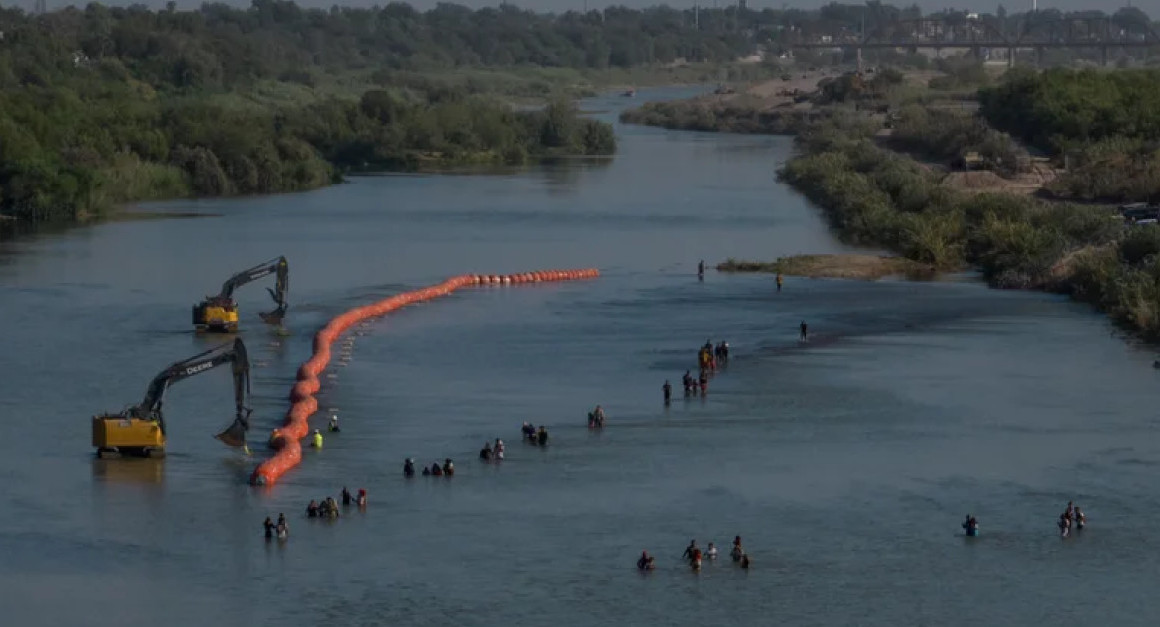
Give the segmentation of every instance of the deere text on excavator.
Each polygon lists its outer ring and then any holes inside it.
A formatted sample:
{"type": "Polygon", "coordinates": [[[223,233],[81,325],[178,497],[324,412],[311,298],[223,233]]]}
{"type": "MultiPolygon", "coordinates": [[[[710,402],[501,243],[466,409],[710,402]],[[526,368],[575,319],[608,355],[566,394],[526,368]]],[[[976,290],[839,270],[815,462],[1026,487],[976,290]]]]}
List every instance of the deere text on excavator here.
{"type": "Polygon", "coordinates": [[[97,450],[98,457],[113,457],[124,455],[151,457],[164,456],[166,442],[162,403],[168,387],[174,383],[228,363],[232,365],[237,416],[231,426],[215,436],[229,446],[244,447],[250,411],[246,404],[250,392],[249,363],[245,346],[240,338],[184,360],[174,363],[155,376],[149,386],[143,401],[116,414],[95,415],[92,420],[92,444],[97,450]]]}
{"type": "Polygon", "coordinates": [[[234,290],[241,286],[269,275],[277,273],[275,289],[266,288],[278,306],[274,311],[258,314],[268,324],[281,324],[288,307],[286,300],[288,288],[288,264],[285,257],[280,257],[238,273],[231,277],[223,284],[221,292],[217,295],[208,297],[203,301],[193,307],[192,313],[193,323],[198,331],[207,331],[232,333],[237,331],[239,318],[237,304],[232,297],[234,290]]]}

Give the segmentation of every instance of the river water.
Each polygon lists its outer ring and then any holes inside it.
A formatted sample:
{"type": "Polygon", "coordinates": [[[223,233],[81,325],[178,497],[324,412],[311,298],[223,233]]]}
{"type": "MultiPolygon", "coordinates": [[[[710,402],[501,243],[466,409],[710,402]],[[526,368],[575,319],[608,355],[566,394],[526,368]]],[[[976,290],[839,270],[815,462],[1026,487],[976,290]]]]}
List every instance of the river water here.
{"type": "MultiPolygon", "coordinates": [[[[0,609],[13,624],[74,625],[410,625],[785,624],[808,625],[1153,624],[1160,607],[1153,515],[1157,512],[1154,372],[1149,354],[1118,339],[1100,315],[1051,295],[989,291],[967,277],[930,283],[789,280],[777,295],[768,276],[693,276],[696,262],[842,250],[807,203],[773,180],[774,169],[790,152],[789,140],[618,127],[621,152],[611,163],[572,161],[500,175],[382,176],[305,194],[221,201],[163,203],[149,210],[195,217],[117,222],[0,244],[0,376],[0,475],[11,511],[0,523],[0,609]],[[189,307],[233,272],[281,253],[291,260],[289,337],[275,337],[255,317],[269,305],[260,286],[238,292],[254,370],[254,441],[280,422],[297,365],[308,355],[312,330],[343,309],[454,274],[595,266],[605,271],[598,281],[465,291],[367,325],[356,338],[350,364],[333,366],[320,403],[339,412],[344,429],[270,490],[245,485],[254,463],[209,437],[231,420],[231,388],[224,370],[182,381],[168,394],[169,458],[95,462],[89,446],[89,416],[138,401],[149,379],[165,365],[215,343],[189,331],[189,307]],[[660,403],[661,383],[678,380],[706,338],[729,340],[735,357],[703,398],[660,403]],[[694,575],[678,559],[690,538],[727,549],[733,535],[742,535],[754,567],[744,572],[725,559],[694,575]],[[304,504],[345,486],[368,489],[371,507],[330,524],[304,518],[304,504]],[[409,455],[422,464],[452,456],[459,469],[454,479],[400,478],[401,460],[409,455]],[[1080,536],[1061,541],[1052,524],[1069,499],[1084,507],[1091,525],[1080,536]],[[263,541],[260,522],[285,511],[292,535],[284,545],[263,541]],[[549,425],[553,441],[545,451],[519,442],[523,420],[549,425]],[[484,465],[475,458],[485,439],[507,441],[503,465],[484,465]],[[608,410],[609,426],[599,434],[584,429],[585,412],[598,402],[608,410]],[[967,512],[980,518],[982,537],[965,542],[958,525],[967,512]],[[642,548],[658,556],[659,570],[642,577],[633,565],[642,548]],[[810,322],[812,341],[797,343],[797,323],[810,322]]],[[[584,105],[609,119],[630,101],[609,96],[584,105]]],[[[641,97],[685,96],[672,89],[641,97]]]]}

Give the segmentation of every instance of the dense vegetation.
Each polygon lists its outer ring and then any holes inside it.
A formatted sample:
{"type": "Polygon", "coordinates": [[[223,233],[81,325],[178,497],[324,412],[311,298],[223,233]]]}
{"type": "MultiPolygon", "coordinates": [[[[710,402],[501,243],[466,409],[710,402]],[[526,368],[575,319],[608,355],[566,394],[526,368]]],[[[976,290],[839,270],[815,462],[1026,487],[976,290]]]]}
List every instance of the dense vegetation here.
{"type": "Polygon", "coordinates": [[[719,105],[692,101],[651,102],[638,108],[624,111],[620,117],[621,122],[646,125],[678,130],[707,131],[752,134],[795,134],[805,128],[818,114],[813,112],[788,109],[766,109],[759,98],[749,98],[741,97],[719,105]]]}
{"type": "Polygon", "coordinates": [[[609,9],[609,21],[597,13],[556,18],[517,9],[510,5],[476,11],[447,3],[425,13],[399,2],[373,8],[306,9],[284,0],[255,0],[247,10],[221,4],[206,4],[194,11],[151,11],[139,5],[128,8],[94,5],[33,17],[11,10],[0,11],[0,22],[10,54],[0,66],[0,86],[23,82],[71,65],[76,52],[93,61],[117,59],[136,77],[148,83],[200,88],[242,85],[259,78],[277,78],[308,83],[318,79],[319,69],[407,69],[423,71],[466,66],[627,67],[650,61],[667,62],[679,58],[730,59],[749,52],[750,45],[725,32],[694,31],[681,12],[659,8],[649,13],[609,9]]]}
{"type": "Polygon", "coordinates": [[[1064,160],[1067,170],[1048,186],[1048,190],[1062,197],[1120,202],[1152,201],[1160,203],[1160,146],[1157,142],[1135,138],[1118,137],[1087,144],[1064,154],[1064,160]]]}
{"type": "Polygon", "coordinates": [[[1047,152],[1058,155],[1068,171],[1051,186],[1052,191],[1068,197],[1119,201],[1160,200],[1160,81],[1160,70],[1079,71],[1055,69],[1040,73],[1014,72],[1000,84],[980,91],[981,112],[992,125],[1016,135],[1047,152]]]}
{"type": "Polygon", "coordinates": [[[1030,162],[1028,152],[1008,135],[993,129],[977,116],[954,110],[939,109],[916,105],[911,105],[898,111],[892,124],[891,145],[903,150],[916,152],[927,157],[957,164],[974,152],[981,161],[980,166],[1004,175],[1012,175],[1027,169],[1030,162]]]}
{"type": "Polygon", "coordinates": [[[519,164],[533,157],[555,154],[611,154],[616,145],[609,125],[579,117],[569,103],[557,101],[543,111],[519,112],[483,96],[407,98],[384,90],[367,91],[359,100],[332,98],[291,108],[229,108],[200,97],[161,98],[143,83],[97,74],[92,79],[63,86],[30,87],[0,94],[0,212],[37,221],[76,218],[123,201],[190,195],[221,195],[299,190],[320,186],[334,179],[336,171],[415,167],[428,160],[443,163],[480,162],[519,164]]]}
{"type": "Polygon", "coordinates": [[[980,91],[981,112],[995,126],[1013,133],[1046,150],[1058,151],[1066,149],[1078,143],[1125,137],[1154,141],[1160,139],[1160,70],[1123,70],[1111,71],[1053,69],[1038,73],[1029,71],[1013,72],[1000,85],[980,91]]]}
{"type": "MultiPolygon", "coordinates": [[[[413,167],[432,162],[519,162],[558,153],[607,154],[615,148],[608,127],[578,118],[570,107],[560,104],[542,112],[514,112],[482,94],[541,98],[560,87],[560,77],[593,70],[629,73],[642,66],[673,68],[685,61],[729,61],[761,51],[777,54],[787,33],[809,37],[919,15],[916,8],[832,4],[815,11],[790,10],[623,8],[545,16],[506,5],[476,10],[446,3],[424,13],[399,2],[371,8],[305,9],[285,0],[256,0],[246,9],[213,2],[191,11],[104,6],[68,7],[42,16],[0,7],[0,213],[36,220],[73,219],[123,201],[183,195],[233,194],[303,189],[325,184],[343,171],[362,168],[413,167]],[[518,71],[524,78],[508,81],[500,69],[518,71]]],[[[747,120],[750,127],[778,131],[778,125],[799,126],[800,118],[747,120]]],[[[1120,10],[1117,23],[1143,19],[1138,11],[1120,10]]],[[[1003,27],[1015,18],[982,16],[1003,27]]],[[[765,72],[765,64],[752,64],[740,72],[765,72]]]]}
{"type": "MultiPolygon", "coordinates": [[[[37,17],[0,9],[0,214],[32,221],[74,220],[126,201],[193,195],[230,195],[307,189],[333,182],[342,171],[418,167],[426,163],[481,162],[515,164],[558,154],[607,155],[616,149],[609,125],[579,117],[574,107],[561,99],[538,111],[516,111],[469,85],[450,85],[383,68],[369,77],[383,86],[356,93],[309,93],[308,97],[264,104],[253,95],[264,84],[305,86],[326,76],[326,70],[367,64],[341,52],[343,42],[351,46],[354,22],[328,35],[322,27],[355,17],[301,10],[286,2],[257,2],[249,11],[208,4],[195,12],[108,8],[96,4],[37,17]]],[[[391,9],[414,15],[407,6],[391,9]]]]}
{"type": "Polygon", "coordinates": [[[1160,227],[1151,226],[1126,229],[1114,211],[1098,207],[1043,202],[1029,197],[1007,194],[971,194],[940,185],[938,176],[907,158],[874,145],[863,128],[843,128],[832,123],[816,127],[801,137],[804,154],[787,163],[780,176],[822,207],[837,232],[849,240],[888,248],[912,260],[949,270],[972,264],[981,268],[990,282],[997,287],[1045,289],[1069,293],[1074,297],[1094,304],[1118,321],[1152,339],[1160,339],[1160,227]]]}
{"type": "MultiPolygon", "coordinates": [[[[831,3],[817,10],[752,10],[735,7],[684,9],[661,6],[640,10],[614,6],[599,11],[538,14],[508,4],[476,10],[444,2],[424,13],[398,1],[370,8],[339,7],[309,10],[286,0],[253,0],[249,8],[236,8],[220,3],[208,3],[193,11],[163,10],[155,13],[137,4],[125,9],[90,5],[30,18],[17,10],[0,10],[0,24],[11,59],[0,65],[15,71],[10,75],[0,70],[0,85],[47,66],[67,64],[75,51],[94,59],[118,58],[146,83],[171,82],[188,86],[231,85],[262,77],[309,81],[318,77],[314,69],[385,68],[420,70],[469,66],[622,67],[687,60],[725,61],[753,54],[758,45],[778,53],[783,36],[790,32],[809,38],[843,31],[855,33],[900,19],[917,19],[923,15],[917,6],[901,8],[881,3],[831,3]]],[[[1070,16],[1052,8],[1029,14],[981,14],[977,21],[1002,32],[1049,23],[1070,16]]],[[[1111,19],[1120,29],[1150,22],[1138,9],[1119,9],[1111,19]]],[[[950,22],[966,22],[967,12],[953,11],[942,14],[950,22]]],[[[1095,10],[1083,15],[1104,15],[1095,10]]]]}

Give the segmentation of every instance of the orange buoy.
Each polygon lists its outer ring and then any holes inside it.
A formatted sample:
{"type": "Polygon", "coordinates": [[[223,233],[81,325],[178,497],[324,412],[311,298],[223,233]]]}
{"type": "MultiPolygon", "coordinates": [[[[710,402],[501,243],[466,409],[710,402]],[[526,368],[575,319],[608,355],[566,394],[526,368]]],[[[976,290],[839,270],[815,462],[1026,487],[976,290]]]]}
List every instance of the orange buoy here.
{"type": "Polygon", "coordinates": [[[249,481],[256,485],[271,485],[302,461],[302,449],[299,441],[309,434],[309,418],[318,411],[319,405],[315,396],[321,388],[320,376],[331,362],[331,347],[347,330],[356,325],[364,325],[368,319],[381,316],[413,303],[423,302],[447,295],[462,287],[473,285],[505,285],[567,280],[596,277],[600,273],[595,269],[577,270],[552,270],[502,275],[490,275],[476,274],[455,276],[435,285],[398,294],[374,303],[353,308],[336,316],[315,333],[312,344],[313,355],[299,366],[289,397],[291,401],[282,427],[273,431],[268,444],[277,452],[255,468],[249,481]]]}

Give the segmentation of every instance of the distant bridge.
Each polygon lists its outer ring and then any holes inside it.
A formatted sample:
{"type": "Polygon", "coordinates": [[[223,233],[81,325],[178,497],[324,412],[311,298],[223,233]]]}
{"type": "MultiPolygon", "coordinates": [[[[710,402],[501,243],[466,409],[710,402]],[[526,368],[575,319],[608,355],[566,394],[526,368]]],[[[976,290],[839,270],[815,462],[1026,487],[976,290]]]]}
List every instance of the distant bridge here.
{"type": "Polygon", "coordinates": [[[968,49],[978,51],[982,49],[1007,49],[1009,63],[1013,64],[1016,49],[1033,49],[1039,52],[1049,48],[1077,48],[1099,49],[1106,64],[1109,49],[1130,48],[1160,48],[1160,36],[1149,24],[1117,25],[1109,18],[1061,19],[1023,22],[1011,30],[1004,31],[995,18],[969,19],[961,17],[931,17],[922,19],[893,21],[876,25],[859,34],[846,29],[829,32],[790,33],[783,45],[789,49],[837,49],[856,51],[860,57],[862,49],[968,49]]]}

